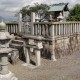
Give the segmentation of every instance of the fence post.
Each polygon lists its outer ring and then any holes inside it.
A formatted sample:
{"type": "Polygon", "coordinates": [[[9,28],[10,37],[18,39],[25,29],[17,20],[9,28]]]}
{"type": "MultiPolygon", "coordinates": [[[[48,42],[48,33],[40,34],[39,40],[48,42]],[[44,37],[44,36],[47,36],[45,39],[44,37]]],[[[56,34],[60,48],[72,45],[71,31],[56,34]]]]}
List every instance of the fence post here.
{"type": "Polygon", "coordinates": [[[31,35],[34,35],[34,26],[33,22],[35,22],[35,13],[33,11],[31,14],[31,35]]]}
{"type": "Polygon", "coordinates": [[[55,36],[54,33],[55,35],[54,30],[54,25],[52,25],[50,30],[52,39],[51,50],[51,60],[56,61],[55,52],[55,38],[54,40],[55,36]]]}
{"type": "Polygon", "coordinates": [[[54,38],[54,25],[51,25],[50,30],[50,34],[51,38],[54,38]]]}
{"type": "Polygon", "coordinates": [[[23,14],[19,13],[18,20],[19,32],[22,32],[22,15],[23,14]]]}

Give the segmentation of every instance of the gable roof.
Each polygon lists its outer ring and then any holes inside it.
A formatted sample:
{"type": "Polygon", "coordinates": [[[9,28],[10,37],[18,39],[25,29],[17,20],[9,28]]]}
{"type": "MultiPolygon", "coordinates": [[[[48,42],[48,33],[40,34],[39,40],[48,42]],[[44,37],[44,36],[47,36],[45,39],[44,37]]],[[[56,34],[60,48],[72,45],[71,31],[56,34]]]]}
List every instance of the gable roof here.
{"type": "Polygon", "coordinates": [[[61,11],[65,9],[66,7],[66,10],[69,10],[67,5],[69,4],[67,3],[58,3],[60,4],[55,4],[51,5],[49,11],[61,11]]]}

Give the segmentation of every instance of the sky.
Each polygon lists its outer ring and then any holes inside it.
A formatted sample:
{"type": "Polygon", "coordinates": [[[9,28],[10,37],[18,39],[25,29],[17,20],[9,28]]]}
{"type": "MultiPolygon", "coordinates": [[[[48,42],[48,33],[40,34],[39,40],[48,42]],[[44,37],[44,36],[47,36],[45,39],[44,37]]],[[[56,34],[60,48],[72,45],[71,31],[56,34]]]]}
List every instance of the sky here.
{"type": "Polygon", "coordinates": [[[27,5],[34,5],[34,3],[39,3],[40,4],[41,3],[52,4],[56,3],[60,3],[65,2],[63,3],[69,2],[69,7],[73,7],[76,3],[80,3],[80,0],[0,0],[0,16],[9,17],[14,16],[14,14],[18,12],[21,8],[27,5]]]}

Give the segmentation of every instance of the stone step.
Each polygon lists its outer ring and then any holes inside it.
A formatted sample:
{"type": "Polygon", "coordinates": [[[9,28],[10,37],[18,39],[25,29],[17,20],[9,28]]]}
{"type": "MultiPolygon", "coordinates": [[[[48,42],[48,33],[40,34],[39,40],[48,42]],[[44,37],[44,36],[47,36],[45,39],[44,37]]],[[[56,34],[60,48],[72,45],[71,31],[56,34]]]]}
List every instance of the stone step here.
{"type": "Polygon", "coordinates": [[[15,42],[19,42],[24,43],[24,41],[20,40],[12,40],[15,42]]]}
{"type": "Polygon", "coordinates": [[[10,47],[23,47],[25,45],[17,44],[12,43],[11,42],[10,47]]]}
{"type": "Polygon", "coordinates": [[[19,40],[23,38],[20,38],[22,37],[16,36],[15,40],[16,38],[18,40],[19,38],[19,40]]]}
{"type": "Polygon", "coordinates": [[[10,44],[16,44],[23,45],[23,43],[19,42],[13,42],[10,44]]]}
{"type": "Polygon", "coordinates": [[[24,41],[20,40],[14,40],[10,43],[22,45],[24,44],[24,41]]]}

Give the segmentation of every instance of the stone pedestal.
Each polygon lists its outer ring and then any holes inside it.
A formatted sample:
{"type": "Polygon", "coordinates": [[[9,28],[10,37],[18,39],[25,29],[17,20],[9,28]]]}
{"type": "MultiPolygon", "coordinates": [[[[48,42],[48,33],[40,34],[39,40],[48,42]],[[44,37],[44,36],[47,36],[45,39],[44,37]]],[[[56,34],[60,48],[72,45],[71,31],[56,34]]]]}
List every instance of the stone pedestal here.
{"type": "Polygon", "coordinates": [[[41,64],[41,58],[40,60],[41,56],[40,51],[39,49],[35,49],[36,61],[36,66],[40,66],[41,64]]]}
{"type": "Polygon", "coordinates": [[[11,73],[8,69],[8,56],[9,52],[13,51],[9,48],[1,48],[0,51],[0,80],[19,80],[15,77],[14,77],[13,73],[11,73]]]}

